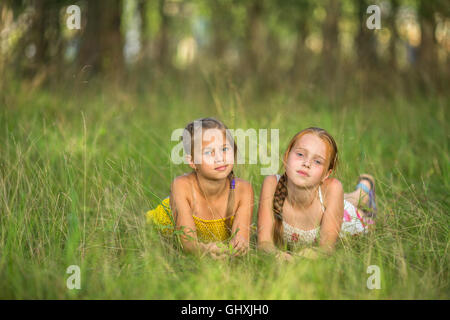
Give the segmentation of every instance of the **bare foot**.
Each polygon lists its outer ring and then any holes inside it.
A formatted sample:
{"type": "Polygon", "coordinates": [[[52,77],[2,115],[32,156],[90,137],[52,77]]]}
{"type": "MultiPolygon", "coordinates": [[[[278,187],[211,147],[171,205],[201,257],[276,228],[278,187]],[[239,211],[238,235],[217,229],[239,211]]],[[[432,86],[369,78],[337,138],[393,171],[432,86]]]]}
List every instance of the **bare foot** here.
{"type": "MultiPolygon", "coordinates": [[[[353,205],[359,209],[363,207],[367,207],[369,203],[369,196],[362,188],[358,188],[358,189],[350,193],[348,193],[344,194],[344,199],[348,201],[353,204],[353,205]]],[[[370,175],[366,174],[362,174],[359,178],[359,183],[363,184],[370,190],[372,189],[372,185],[369,181],[365,179],[361,179],[363,177],[371,180],[374,185],[374,178],[370,175]]]]}

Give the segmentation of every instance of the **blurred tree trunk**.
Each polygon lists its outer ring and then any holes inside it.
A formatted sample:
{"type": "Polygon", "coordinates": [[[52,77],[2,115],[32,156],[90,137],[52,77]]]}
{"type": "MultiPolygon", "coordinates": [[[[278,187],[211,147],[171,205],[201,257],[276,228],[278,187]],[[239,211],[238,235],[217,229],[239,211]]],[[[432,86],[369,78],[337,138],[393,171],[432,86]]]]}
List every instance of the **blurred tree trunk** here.
{"type": "Polygon", "coordinates": [[[263,89],[277,88],[277,86],[281,85],[284,77],[282,73],[281,65],[279,60],[282,60],[283,53],[280,46],[280,40],[275,31],[271,30],[267,33],[266,47],[266,53],[264,56],[264,60],[259,63],[261,63],[260,70],[260,74],[264,74],[263,81],[263,89]]]}
{"type": "Polygon", "coordinates": [[[246,68],[253,77],[258,74],[261,68],[261,58],[265,53],[265,49],[262,18],[263,11],[262,0],[252,0],[247,7],[247,22],[248,20],[247,29],[246,58],[245,60],[246,64],[246,68]]]}
{"type": "Polygon", "coordinates": [[[396,72],[397,70],[397,59],[396,44],[398,40],[398,33],[396,25],[396,19],[399,3],[398,5],[398,0],[391,0],[391,9],[389,17],[387,21],[388,22],[388,26],[390,30],[389,55],[389,63],[388,61],[389,68],[392,73],[392,71],[396,72]]]}
{"type": "Polygon", "coordinates": [[[219,61],[223,59],[227,45],[227,27],[230,23],[229,21],[230,17],[226,13],[227,9],[220,0],[211,0],[211,14],[213,34],[213,38],[212,49],[214,57],[219,61]]]}
{"type": "Polygon", "coordinates": [[[138,9],[140,20],[140,29],[141,47],[139,56],[138,61],[139,64],[144,66],[148,64],[148,59],[149,57],[148,52],[149,48],[148,33],[148,20],[147,16],[148,12],[148,4],[147,0],[139,0],[138,5],[138,9]]]}
{"type": "Polygon", "coordinates": [[[110,0],[107,6],[102,6],[100,1],[89,1],[87,4],[87,24],[82,36],[82,42],[78,58],[81,69],[89,68],[94,73],[102,73],[110,77],[115,80],[118,80],[124,71],[123,46],[123,38],[120,30],[122,10],[122,0],[110,0]]]}
{"type": "Polygon", "coordinates": [[[437,46],[435,36],[436,26],[436,22],[434,18],[434,13],[436,12],[435,3],[436,2],[421,0],[419,4],[419,11],[418,9],[419,16],[421,35],[421,40],[418,53],[418,69],[423,85],[428,86],[435,84],[438,77],[437,50],[437,46]]]}
{"type": "Polygon", "coordinates": [[[369,16],[366,11],[369,5],[369,3],[365,0],[356,0],[357,11],[359,23],[359,29],[358,33],[356,37],[356,44],[358,60],[358,67],[363,70],[370,70],[375,68],[378,64],[378,58],[376,52],[376,40],[374,34],[374,30],[369,30],[366,25],[366,21],[369,16]]]}
{"type": "Polygon", "coordinates": [[[306,65],[305,63],[308,57],[306,55],[305,41],[309,33],[309,28],[306,20],[304,16],[299,16],[297,23],[297,31],[295,49],[293,59],[293,66],[291,72],[291,80],[300,80],[305,79],[307,75],[306,70],[306,65]]]}
{"type": "Polygon", "coordinates": [[[336,91],[336,86],[338,78],[338,67],[340,56],[340,52],[338,40],[338,31],[339,33],[338,25],[340,14],[340,4],[339,0],[328,0],[326,7],[326,15],[323,27],[323,37],[322,60],[322,70],[324,84],[327,86],[329,95],[334,98],[336,91]]]}
{"type": "Polygon", "coordinates": [[[103,59],[102,64],[102,69],[113,75],[113,78],[117,78],[121,76],[124,70],[123,44],[124,43],[121,31],[122,1],[120,0],[108,0],[108,6],[102,6],[102,11],[103,17],[101,20],[101,35],[100,39],[101,43],[101,51],[103,59]]]}
{"type": "Polygon", "coordinates": [[[35,0],[34,5],[35,13],[31,29],[31,39],[33,42],[35,50],[34,59],[35,63],[34,70],[46,64],[47,60],[47,55],[46,55],[48,44],[45,37],[46,18],[46,10],[48,10],[45,0],[35,0]]]}
{"type": "Polygon", "coordinates": [[[60,18],[59,14],[60,6],[56,0],[35,0],[31,3],[34,10],[30,30],[23,39],[22,51],[24,55],[19,57],[24,63],[25,71],[32,79],[32,85],[37,86],[41,85],[53,76],[57,76],[65,70],[62,65],[63,61],[63,39],[61,33],[60,18]],[[25,58],[27,55],[31,62],[29,65],[25,58]]]}
{"type": "Polygon", "coordinates": [[[101,29],[100,16],[101,12],[100,3],[97,1],[92,1],[87,4],[87,8],[81,12],[87,12],[87,15],[81,18],[87,20],[82,36],[80,50],[78,56],[78,61],[82,70],[94,73],[100,72],[101,68],[101,54],[100,35],[101,29]]]}
{"type": "MultiPolygon", "coordinates": [[[[14,18],[13,17],[13,12],[11,0],[5,0],[4,2],[0,2],[0,32],[10,27],[13,23],[14,18]]],[[[5,80],[7,77],[6,67],[8,64],[9,68],[7,69],[12,69],[10,65],[10,60],[11,54],[0,54],[0,93],[4,93],[4,87],[7,82],[5,80]]],[[[6,52],[6,48],[2,46],[6,44],[2,41],[0,41],[0,52],[6,52]]],[[[0,100],[0,105],[5,102],[0,100]]],[[[0,99],[4,97],[0,94],[0,99]]],[[[2,38],[0,33],[0,39],[2,38]]],[[[6,33],[6,37],[8,36],[6,33]]]]}
{"type": "Polygon", "coordinates": [[[169,53],[169,41],[168,37],[169,31],[169,22],[170,24],[169,16],[165,12],[164,8],[165,6],[166,0],[159,0],[158,4],[158,8],[161,22],[159,32],[157,43],[157,56],[156,58],[159,70],[166,70],[169,65],[170,60],[169,53]]]}
{"type": "Polygon", "coordinates": [[[355,17],[359,23],[358,28],[359,26],[358,32],[355,39],[357,59],[355,64],[356,70],[355,76],[360,88],[361,94],[365,96],[375,92],[374,88],[377,88],[385,83],[383,76],[378,72],[382,69],[377,69],[379,64],[376,50],[377,42],[375,35],[376,30],[368,29],[366,23],[370,15],[367,13],[367,9],[370,4],[367,0],[355,0],[355,2],[357,17],[355,17]]]}

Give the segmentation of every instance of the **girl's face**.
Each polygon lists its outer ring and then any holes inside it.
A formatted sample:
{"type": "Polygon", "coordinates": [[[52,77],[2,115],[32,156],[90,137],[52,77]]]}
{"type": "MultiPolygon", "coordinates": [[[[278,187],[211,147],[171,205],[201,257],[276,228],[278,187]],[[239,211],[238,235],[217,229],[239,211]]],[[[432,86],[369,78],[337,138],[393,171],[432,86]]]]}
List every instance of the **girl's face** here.
{"type": "Polygon", "coordinates": [[[218,180],[226,178],[229,175],[233,168],[234,160],[234,152],[232,144],[226,139],[225,131],[218,129],[208,129],[202,131],[202,141],[201,148],[196,149],[194,143],[194,159],[196,164],[191,162],[190,166],[208,179],[218,180]]]}
{"type": "Polygon", "coordinates": [[[288,178],[296,185],[300,187],[312,187],[317,185],[324,181],[331,172],[331,170],[327,170],[329,165],[327,143],[315,134],[307,133],[297,139],[288,155],[285,165],[288,178]]]}

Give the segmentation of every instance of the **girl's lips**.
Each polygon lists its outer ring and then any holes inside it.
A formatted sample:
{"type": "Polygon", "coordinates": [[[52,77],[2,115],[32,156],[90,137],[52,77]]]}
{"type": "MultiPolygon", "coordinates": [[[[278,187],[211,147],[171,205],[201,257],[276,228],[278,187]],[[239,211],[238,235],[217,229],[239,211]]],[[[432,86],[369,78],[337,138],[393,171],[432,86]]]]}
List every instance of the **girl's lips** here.
{"type": "Polygon", "coordinates": [[[305,171],[299,170],[298,169],[297,173],[303,176],[309,176],[305,171]]]}
{"type": "Polygon", "coordinates": [[[225,166],[221,166],[214,169],[218,171],[222,171],[226,170],[227,166],[228,165],[223,165],[225,166]]]}

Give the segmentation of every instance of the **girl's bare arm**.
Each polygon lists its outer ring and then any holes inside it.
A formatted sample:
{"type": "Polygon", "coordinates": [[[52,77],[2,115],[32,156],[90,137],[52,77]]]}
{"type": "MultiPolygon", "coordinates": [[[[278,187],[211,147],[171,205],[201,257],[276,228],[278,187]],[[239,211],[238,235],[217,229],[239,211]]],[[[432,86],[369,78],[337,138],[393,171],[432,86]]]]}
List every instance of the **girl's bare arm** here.
{"type": "Polygon", "coordinates": [[[254,200],[254,196],[253,189],[250,183],[244,180],[239,179],[237,185],[236,183],[235,195],[239,200],[238,206],[233,223],[232,234],[236,233],[235,237],[232,239],[232,243],[235,248],[239,253],[244,253],[249,246],[250,234],[250,227],[252,219],[254,200]]]}
{"type": "Polygon", "coordinates": [[[327,253],[333,252],[340,231],[343,218],[344,208],[344,193],[342,185],[340,181],[334,178],[325,180],[324,185],[324,200],[326,209],[323,215],[320,231],[320,248],[327,253]]]}
{"type": "Polygon", "coordinates": [[[262,186],[259,202],[258,215],[258,246],[261,250],[272,252],[277,251],[273,241],[274,223],[274,218],[272,209],[274,193],[276,188],[277,182],[276,176],[272,175],[265,178],[262,186]]]}

